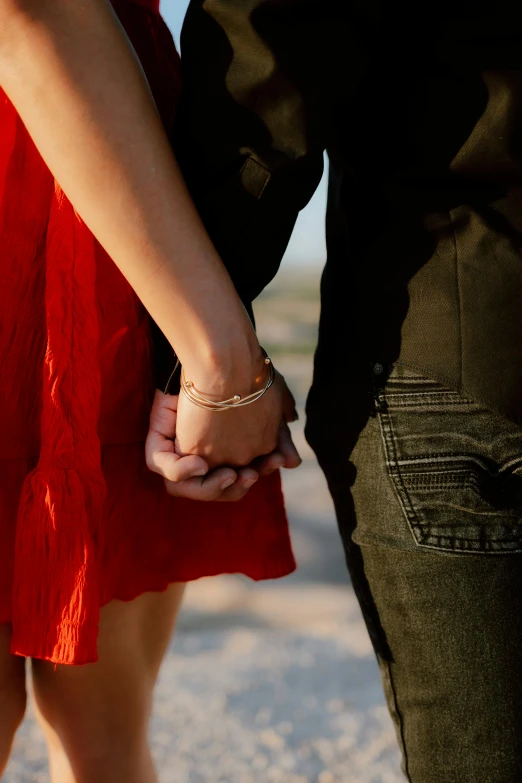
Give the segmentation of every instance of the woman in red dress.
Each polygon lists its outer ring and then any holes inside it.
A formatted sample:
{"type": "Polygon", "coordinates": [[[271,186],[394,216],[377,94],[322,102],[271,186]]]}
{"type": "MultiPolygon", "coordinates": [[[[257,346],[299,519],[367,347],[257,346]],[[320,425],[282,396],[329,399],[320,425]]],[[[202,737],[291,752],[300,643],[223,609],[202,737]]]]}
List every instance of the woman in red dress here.
{"type": "Polygon", "coordinates": [[[167,495],[162,477],[146,469],[144,449],[154,391],[150,320],[146,307],[176,351],[195,386],[218,399],[253,392],[264,361],[250,323],[186,193],[135,53],[141,62],[164,127],[171,131],[180,84],[179,62],[172,39],[159,14],[159,0],[114,0],[112,4],[128,39],[106,0],[76,3],[67,0],[0,0],[0,452],[0,775],[25,709],[25,657],[31,658],[36,705],[48,740],[53,783],[149,782],[156,780],[146,739],[152,690],[187,580],[227,572],[241,572],[257,580],[287,575],[294,566],[277,472],[257,481],[253,469],[218,468],[223,464],[243,464],[272,450],[286,396],[282,379],[256,404],[217,417],[180,398],[176,446],[173,440],[175,398],[156,392],[151,434],[151,465],[176,482],[167,495]],[[185,498],[240,499],[238,503],[195,503],[185,498]]]}

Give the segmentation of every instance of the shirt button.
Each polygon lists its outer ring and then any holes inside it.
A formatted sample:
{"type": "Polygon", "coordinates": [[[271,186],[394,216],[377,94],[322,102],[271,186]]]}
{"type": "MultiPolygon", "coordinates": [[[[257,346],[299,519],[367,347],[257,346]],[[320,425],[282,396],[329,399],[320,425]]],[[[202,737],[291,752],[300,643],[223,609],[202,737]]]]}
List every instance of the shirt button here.
{"type": "Polygon", "coordinates": [[[380,375],[382,374],[384,370],[384,366],[380,363],[375,363],[373,367],[373,371],[375,375],[380,375]]]}

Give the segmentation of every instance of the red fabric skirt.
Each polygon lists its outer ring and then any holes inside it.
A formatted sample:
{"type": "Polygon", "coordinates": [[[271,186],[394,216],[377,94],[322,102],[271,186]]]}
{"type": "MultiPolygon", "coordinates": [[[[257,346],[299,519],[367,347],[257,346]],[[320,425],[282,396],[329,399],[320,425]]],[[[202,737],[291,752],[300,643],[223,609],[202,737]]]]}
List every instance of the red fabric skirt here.
{"type": "MultiPolygon", "coordinates": [[[[227,572],[239,572],[256,579],[280,577],[295,569],[278,474],[259,482],[242,502],[235,504],[200,504],[167,496],[161,479],[147,470],[144,460],[144,441],[154,389],[149,317],[125,279],[82,222],[44,164],[11,103],[0,90],[0,575],[0,623],[12,624],[12,653],[69,664],[81,664],[96,661],[99,608],[113,599],[130,600],[147,591],[163,591],[169,584],[227,572]]],[[[159,14],[156,0],[113,0],[117,12],[141,60],[166,127],[170,132],[180,89],[179,59],[169,32],[159,14]]]]}

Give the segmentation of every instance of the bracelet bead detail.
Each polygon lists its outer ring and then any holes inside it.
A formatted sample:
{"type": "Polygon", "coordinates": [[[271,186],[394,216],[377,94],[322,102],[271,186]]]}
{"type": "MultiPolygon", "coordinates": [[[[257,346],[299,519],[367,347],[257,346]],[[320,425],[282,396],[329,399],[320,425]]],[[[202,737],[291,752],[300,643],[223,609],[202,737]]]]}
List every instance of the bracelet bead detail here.
{"type": "Polygon", "coordinates": [[[266,351],[262,348],[263,353],[265,358],[264,362],[269,369],[267,382],[263,388],[243,398],[237,394],[228,399],[220,401],[215,401],[208,398],[201,394],[195,387],[192,381],[186,380],[183,370],[181,371],[180,388],[184,395],[195,405],[201,408],[214,412],[220,412],[250,405],[260,399],[269,389],[273,385],[275,378],[275,369],[271,360],[266,351]]]}

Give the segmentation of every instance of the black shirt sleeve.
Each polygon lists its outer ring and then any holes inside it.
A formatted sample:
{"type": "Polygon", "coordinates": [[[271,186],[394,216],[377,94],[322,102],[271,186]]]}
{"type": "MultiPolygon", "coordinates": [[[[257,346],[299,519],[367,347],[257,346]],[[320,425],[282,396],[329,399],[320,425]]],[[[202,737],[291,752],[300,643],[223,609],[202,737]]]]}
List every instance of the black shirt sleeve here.
{"type": "Polygon", "coordinates": [[[175,150],[198,209],[242,299],[247,307],[276,274],[300,210],[306,206],[320,181],[323,170],[323,153],[335,135],[337,114],[356,76],[346,68],[347,57],[353,62],[357,42],[348,28],[344,2],[337,0],[191,0],[181,35],[183,93],[174,141],[175,150]]]}

